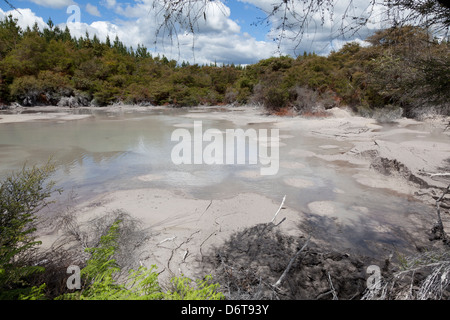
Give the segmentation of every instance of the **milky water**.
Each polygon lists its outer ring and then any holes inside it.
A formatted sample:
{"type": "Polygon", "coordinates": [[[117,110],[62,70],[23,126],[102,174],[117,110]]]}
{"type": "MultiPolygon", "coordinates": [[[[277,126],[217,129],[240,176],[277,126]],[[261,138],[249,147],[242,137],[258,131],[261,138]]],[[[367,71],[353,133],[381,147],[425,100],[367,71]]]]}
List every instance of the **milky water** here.
{"type": "MultiPolygon", "coordinates": [[[[149,187],[180,190],[193,197],[204,199],[215,199],[228,198],[244,192],[260,193],[278,202],[286,195],[286,205],[306,214],[310,232],[325,235],[332,241],[366,252],[377,251],[381,245],[393,248],[406,246],[409,240],[404,237],[402,224],[412,215],[419,213],[431,214],[429,208],[403,195],[396,194],[389,190],[372,188],[359,184],[352,176],[358,172],[358,166],[343,162],[329,162],[308,156],[311,152],[331,153],[348,151],[352,147],[350,143],[298,136],[298,132],[281,129],[280,166],[278,174],[271,176],[261,176],[259,165],[174,165],[171,160],[171,150],[178,143],[171,141],[172,132],[178,128],[192,129],[194,119],[183,117],[189,111],[172,109],[113,112],[98,110],[74,110],[73,113],[89,113],[92,117],[74,121],[40,121],[0,124],[0,175],[4,176],[14,170],[22,168],[23,164],[43,164],[51,157],[60,166],[53,179],[65,190],[75,192],[79,201],[85,201],[99,194],[117,190],[149,187]],[[326,213],[321,215],[310,214],[317,207],[326,213]]],[[[254,124],[238,127],[232,122],[221,120],[212,120],[202,117],[203,130],[214,128],[224,131],[228,129],[271,129],[271,123],[254,124]]]]}

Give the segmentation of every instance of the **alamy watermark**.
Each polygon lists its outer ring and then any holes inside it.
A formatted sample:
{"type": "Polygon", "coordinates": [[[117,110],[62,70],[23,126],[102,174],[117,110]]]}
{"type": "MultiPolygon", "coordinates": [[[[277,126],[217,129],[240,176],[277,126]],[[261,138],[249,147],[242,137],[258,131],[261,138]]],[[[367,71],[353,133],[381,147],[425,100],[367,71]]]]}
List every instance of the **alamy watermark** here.
{"type": "Polygon", "coordinates": [[[194,164],[223,165],[238,164],[261,165],[260,172],[261,175],[274,175],[278,173],[279,167],[279,129],[270,129],[270,137],[268,134],[268,129],[261,129],[257,130],[252,128],[246,130],[240,129],[226,129],[224,132],[218,129],[212,128],[208,129],[203,132],[203,125],[202,121],[194,121],[193,132],[183,128],[179,128],[173,131],[171,136],[171,140],[180,142],[174,146],[171,153],[172,162],[177,165],[186,164],[194,164]]]}
{"type": "Polygon", "coordinates": [[[366,270],[366,274],[369,275],[366,281],[367,289],[372,292],[375,296],[378,295],[381,289],[381,281],[382,279],[380,267],[376,265],[369,265],[366,270]]]}
{"type": "Polygon", "coordinates": [[[66,282],[67,288],[71,290],[77,290],[81,289],[81,272],[79,266],[74,265],[70,265],[66,270],[67,274],[71,274],[68,278],[66,282]]]}
{"type": "Polygon", "coordinates": [[[67,24],[72,23],[80,23],[81,21],[81,10],[79,6],[77,5],[70,5],[69,7],[68,5],[66,12],[67,14],[71,14],[68,18],[66,22],[67,24]]]}

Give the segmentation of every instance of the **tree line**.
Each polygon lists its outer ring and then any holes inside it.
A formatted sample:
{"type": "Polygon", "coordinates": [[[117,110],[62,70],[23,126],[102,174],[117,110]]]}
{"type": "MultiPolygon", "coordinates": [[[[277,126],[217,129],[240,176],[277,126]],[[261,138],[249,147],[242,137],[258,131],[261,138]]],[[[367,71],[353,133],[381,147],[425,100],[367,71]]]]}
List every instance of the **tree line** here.
{"type": "Polygon", "coordinates": [[[314,53],[305,53],[296,57],[286,56],[272,57],[247,66],[217,64],[201,65],[185,62],[179,63],[164,56],[154,55],[144,46],[139,44],[137,48],[127,47],[118,38],[101,41],[96,35],[74,38],[67,27],[63,31],[49,19],[47,26],[41,31],[36,24],[23,30],[11,15],[0,21],[0,103],[6,105],[16,102],[24,106],[46,105],[77,106],[105,106],[113,103],[185,106],[257,103],[265,106],[270,112],[283,113],[290,109],[301,114],[319,114],[330,107],[347,106],[364,114],[370,114],[381,108],[401,108],[406,116],[415,116],[418,110],[431,109],[448,114],[450,61],[448,41],[435,39],[425,27],[407,25],[381,30],[366,39],[367,47],[355,42],[344,45],[340,50],[331,52],[328,56],[321,56],[314,53]]]}

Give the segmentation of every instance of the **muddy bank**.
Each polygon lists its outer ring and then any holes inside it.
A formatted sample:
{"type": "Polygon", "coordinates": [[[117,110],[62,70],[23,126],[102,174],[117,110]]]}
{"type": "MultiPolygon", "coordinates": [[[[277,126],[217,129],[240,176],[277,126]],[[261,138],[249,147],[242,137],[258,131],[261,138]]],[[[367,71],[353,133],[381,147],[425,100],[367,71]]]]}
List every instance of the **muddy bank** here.
{"type": "Polygon", "coordinates": [[[12,123],[32,121],[73,121],[78,120],[85,119],[90,117],[90,115],[76,115],[69,112],[63,112],[57,111],[59,112],[43,111],[45,112],[28,113],[0,114],[0,124],[12,123]]]}
{"type": "MultiPolygon", "coordinates": [[[[276,228],[269,223],[279,208],[282,198],[274,200],[260,194],[244,193],[225,198],[198,199],[183,193],[180,189],[167,190],[154,188],[123,190],[105,193],[86,203],[78,204],[74,210],[80,223],[87,223],[91,218],[116,210],[124,210],[141,221],[149,237],[138,253],[137,260],[147,266],[156,264],[164,282],[174,275],[183,274],[193,278],[211,272],[221,280],[230,297],[253,298],[332,299],[331,283],[340,299],[361,298],[365,283],[367,266],[374,264],[383,267],[387,258],[398,249],[390,243],[393,234],[403,237],[401,245],[408,244],[410,251],[431,249],[439,243],[429,241],[427,232],[431,229],[436,218],[433,213],[435,199],[448,182],[431,174],[448,171],[448,161],[450,157],[449,132],[444,130],[449,119],[439,118],[421,122],[403,118],[387,126],[372,119],[354,116],[344,110],[334,108],[326,118],[291,118],[270,116],[258,108],[240,107],[223,110],[219,108],[198,108],[181,116],[187,121],[183,125],[192,125],[191,120],[209,119],[230,121],[239,126],[268,124],[287,132],[279,137],[284,141],[298,137],[311,137],[311,143],[321,142],[306,149],[291,150],[294,160],[279,162],[286,168],[302,170],[305,166],[300,159],[306,158],[332,168],[348,167],[353,179],[363,188],[388,190],[402,198],[410,198],[419,203],[427,203],[432,214],[412,213],[406,217],[385,217],[390,224],[371,220],[364,203],[353,203],[343,215],[338,195],[352,196],[345,188],[335,189],[336,200],[318,199],[309,201],[304,211],[285,206],[275,220],[276,228]],[[347,244],[339,242],[365,238],[362,234],[375,235],[379,243],[362,243],[361,248],[377,247],[377,260],[358,252],[346,251],[347,244]],[[311,240],[303,254],[296,260],[280,291],[275,291],[269,286],[277,281],[295,254],[310,235],[311,240]],[[233,288],[232,283],[241,284],[233,288]]],[[[307,190],[313,186],[312,180],[298,176],[289,176],[282,181],[296,190],[307,190]]],[[[40,238],[49,249],[54,240],[63,234],[61,230],[55,228],[40,238]]],[[[136,177],[141,181],[151,181],[164,177],[156,172],[136,177]]],[[[252,171],[242,171],[239,175],[258,183],[258,176],[252,171]]],[[[445,214],[444,224],[449,231],[449,217],[445,214]]]]}
{"type": "MultiPolygon", "coordinates": [[[[437,217],[434,213],[436,201],[450,182],[450,152],[448,118],[440,117],[430,118],[421,122],[408,119],[401,119],[388,125],[389,129],[372,119],[352,117],[344,110],[332,110],[330,118],[318,119],[291,119],[275,121],[278,127],[297,130],[304,135],[329,139],[330,144],[319,145],[316,152],[297,150],[299,156],[320,159],[330,163],[345,162],[358,168],[358,173],[353,176],[362,186],[385,189],[426,204],[431,208],[432,216],[417,214],[399,223],[398,232],[404,232],[405,240],[414,246],[410,251],[386,245],[384,253],[376,257],[346,250],[336,242],[331,244],[322,240],[320,231],[315,228],[309,228],[307,220],[297,227],[303,232],[303,236],[293,237],[285,234],[272,225],[261,224],[235,233],[219,247],[215,247],[208,260],[229,297],[239,299],[361,299],[367,291],[368,266],[380,267],[381,275],[386,279],[391,277],[408,254],[418,255],[429,250],[449,250],[432,232],[437,217]],[[280,289],[273,285],[278,281],[290,262],[294,262],[280,289]],[[306,242],[307,248],[294,259],[298,251],[306,242]],[[342,153],[342,142],[347,142],[351,145],[342,153]],[[311,241],[306,238],[307,234],[312,235],[311,241]],[[423,228],[414,228],[420,224],[423,228]]],[[[324,230],[333,231],[336,221],[345,226],[348,218],[349,226],[356,221],[353,215],[344,216],[335,210],[336,203],[329,201],[316,201],[308,205],[310,212],[319,217],[324,230]]],[[[396,289],[410,286],[413,282],[416,293],[428,274],[419,268],[417,274],[396,283],[396,289]]],[[[444,201],[441,206],[446,212],[443,222],[445,231],[450,232],[449,206],[444,201]]],[[[289,178],[286,182],[294,186],[308,188],[309,182],[300,179],[289,178]]],[[[366,232],[394,232],[389,227],[379,224],[366,232]]],[[[366,215],[368,213],[363,203],[354,209],[366,215]]],[[[343,228],[343,232],[353,232],[352,228],[343,228]]],[[[450,296],[448,292],[443,295],[444,300],[450,296]]],[[[345,190],[335,190],[339,193],[345,190]]]]}
{"type": "MultiPolygon", "coordinates": [[[[145,106],[131,105],[114,105],[103,107],[96,107],[80,106],[75,108],[68,106],[45,106],[25,107],[18,105],[17,106],[5,109],[0,111],[0,124],[5,123],[12,123],[32,121],[59,121],[82,120],[93,116],[96,111],[101,112],[120,113],[126,111],[148,111],[149,107],[145,106]]],[[[163,109],[167,107],[153,107],[152,105],[151,110],[163,109]]]]}
{"type": "MultiPolygon", "coordinates": [[[[142,263],[148,266],[156,263],[162,278],[167,279],[172,276],[182,274],[193,276],[203,269],[201,265],[202,258],[214,245],[218,245],[227,239],[233,232],[251,227],[257,224],[270,222],[273,218],[280,205],[265,197],[255,194],[241,194],[229,199],[213,200],[202,200],[189,198],[182,193],[158,189],[143,189],[139,190],[118,191],[100,196],[89,202],[81,204],[72,209],[80,225],[88,225],[91,220],[116,210],[122,210],[142,222],[142,227],[150,236],[138,258],[142,263]]],[[[277,221],[286,220],[280,227],[283,232],[295,236],[302,235],[297,226],[301,224],[302,217],[294,210],[288,208],[282,210],[277,217],[277,221]]],[[[64,229],[55,225],[48,234],[40,237],[43,242],[43,248],[50,248],[55,241],[66,233],[64,229]]]]}

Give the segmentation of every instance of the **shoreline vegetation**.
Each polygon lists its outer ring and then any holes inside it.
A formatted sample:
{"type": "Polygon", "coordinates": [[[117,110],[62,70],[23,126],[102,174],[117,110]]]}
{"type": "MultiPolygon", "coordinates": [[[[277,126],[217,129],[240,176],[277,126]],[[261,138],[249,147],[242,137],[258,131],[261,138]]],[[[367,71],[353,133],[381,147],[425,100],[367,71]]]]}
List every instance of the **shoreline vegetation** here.
{"type": "Polygon", "coordinates": [[[269,58],[250,65],[219,64],[201,65],[170,60],[163,56],[153,56],[146,47],[128,48],[117,38],[103,42],[87,34],[83,37],[73,38],[68,29],[60,30],[49,18],[48,27],[42,31],[36,26],[22,30],[10,15],[0,22],[0,105],[4,109],[50,105],[64,107],[108,106],[112,104],[185,107],[201,105],[262,105],[272,114],[283,115],[322,116],[325,111],[334,107],[346,107],[363,116],[376,116],[387,121],[403,116],[420,119],[423,114],[433,113],[449,115],[449,44],[444,40],[435,39],[426,29],[410,26],[381,30],[366,39],[367,47],[356,43],[349,43],[325,56],[305,52],[297,57],[283,56],[269,58]]]}
{"type": "MultiPolygon", "coordinates": [[[[118,191],[69,209],[51,222],[39,215],[40,208],[47,207],[52,185],[51,178],[52,166],[26,169],[3,180],[0,186],[1,241],[0,262],[0,297],[7,299],[341,299],[449,299],[450,264],[447,233],[449,229],[448,208],[446,204],[450,151],[447,141],[395,141],[409,125],[426,124],[449,137],[449,43],[433,39],[425,29],[408,26],[379,31],[367,39],[369,47],[351,43],[325,57],[310,53],[295,57],[274,57],[245,66],[211,64],[202,66],[155,57],[144,47],[126,48],[118,38],[104,42],[88,35],[74,39],[68,29],[60,30],[49,21],[49,27],[41,32],[37,26],[22,30],[11,16],[0,22],[0,108],[6,110],[0,114],[0,123],[46,120],[79,120],[90,115],[73,115],[72,108],[144,109],[175,107],[221,108],[227,112],[204,113],[193,116],[229,120],[244,124],[271,121],[279,128],[298,130],[299,135],[313,136],[350,142],[353,147],[343,154],[327,148],[321,153],[301,154],[326,160],[361,164],[365,167],[354,178],[364,186],[383,188],[424,202],[433,208],[433,216],[415,215],[403,221],[415,253],[410,255],[391,249],[381,260],[346,251],[326,243],[307,226],[305,214],[286,207],[274,221],[274,215],[283,205],[260,195],[244,194],[228,199],[199,200],[165,190],[154,189],[118,191]],[[71,264],[81,268],[81,290],[67,289],[67,269],[71,264]],[[383,278],[368,288],[367,266],[379,266],[383,278]],[[381,131],[380,122],[398,125],[391,131],[381,131]]],[[[318,202],[310,207],[311,213],[329,223],[343,225],[352,221],[334,214],[331,202],[318,202]]]]}

